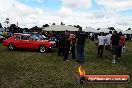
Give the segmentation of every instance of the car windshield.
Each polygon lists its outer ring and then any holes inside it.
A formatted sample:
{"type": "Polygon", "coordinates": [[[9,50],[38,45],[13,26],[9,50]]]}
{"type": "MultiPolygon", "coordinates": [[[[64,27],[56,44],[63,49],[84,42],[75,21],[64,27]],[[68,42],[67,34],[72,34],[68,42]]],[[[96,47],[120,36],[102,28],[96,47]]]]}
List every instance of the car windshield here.
{"type": "Polygon", "coordinates": [[[36,40],[41,40],[37,35],[33,35],[32,34],[31,39],[36,40]]]}
{"type": "Polygon", "coordinates": [[[43,35],[39,34],[34,34],[32,35],[33,39],[40,40],[44,40],[48,38],[43,35]]]}

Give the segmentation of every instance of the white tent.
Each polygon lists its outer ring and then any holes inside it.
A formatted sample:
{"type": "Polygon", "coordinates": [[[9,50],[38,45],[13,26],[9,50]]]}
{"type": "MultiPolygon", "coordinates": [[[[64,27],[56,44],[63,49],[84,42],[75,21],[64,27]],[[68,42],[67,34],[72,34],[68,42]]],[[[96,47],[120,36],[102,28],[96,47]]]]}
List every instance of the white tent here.
{"type": "Polygon", "coordinates": [[[126,31],[122,31],[122,34],[128,34],[128,32],[126,31]]]}
{"type": "Polygon", "coordinates": [[[83,31],[88,32],[98,33],[99,32],[95,29],[91,27],[86,27],[88,28],[84,28],[83,31]]]}
{"type": "Polygon", "coordinates": [[[126,31],[122,31],[123,34],[132,34],[132,30],[128,30],[126,31]]]}
{"type": "Polygon", "coordinates": [[[125,31],[124,35],[125,34],[132,34],[132,30],[129,30],[125,31]]]}
{"type": "Polygon", "coordinates": [[[119,29],[116,29],[117,32],[120,33],[118,32],[123,32],[123,30],[122,30],[118,28],[119,29]]]}
{"type": "Polygon", "coordinates": [[[102,32],[107,33],[109,33],[110,29],[106,28],[100,28],[98,31],[98,33],[102,32]]]}
{"type": "Polygon", "coordinates": [[[72,26],[60,25],[52,25],[52,26],[44,28],[43,30],[48,31],[67,31],[65,30],[72,31],[78,31],[78,28],[72,26]]]}

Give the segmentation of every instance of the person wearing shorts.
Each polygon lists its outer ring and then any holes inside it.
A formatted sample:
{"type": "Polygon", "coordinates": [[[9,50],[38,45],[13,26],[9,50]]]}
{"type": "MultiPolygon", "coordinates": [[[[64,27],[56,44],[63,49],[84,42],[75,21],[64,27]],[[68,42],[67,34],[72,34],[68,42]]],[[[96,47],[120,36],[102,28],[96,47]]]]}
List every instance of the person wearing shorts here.
{"type": "Polygon", "coordinates": [[[108,35],[106,35],[106,41],[105,45],[106,55],[104,56],[107,56],[110,50],[110,48],[111,44],[110,46],[111,42],[112,30],[111,32],[110,30],[108,35]]]}
{"type": "Polygon", "coordinates": [[[114,31],[112,37],[111,35],[111,40],[112,50],[112,54],[113,60],[112,58],[112,63],[116,63],[116,60],[118,51],[118,47],[120,38],[117,34],[117,31],[114,31]]]}

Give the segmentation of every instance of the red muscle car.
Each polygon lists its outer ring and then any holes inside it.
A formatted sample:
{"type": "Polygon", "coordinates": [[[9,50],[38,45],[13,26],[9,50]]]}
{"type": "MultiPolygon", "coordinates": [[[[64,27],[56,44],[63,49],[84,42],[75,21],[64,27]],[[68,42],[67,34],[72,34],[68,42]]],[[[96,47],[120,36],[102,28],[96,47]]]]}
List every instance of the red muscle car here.
{"type": "Polygon", "coordinates": [[[42,53],[46,52],[47,50],[52,48],[54,45],[54,43],[52,42],[47,41],[43,40],[42,41],[39,37],[29,34],[17,34],[19,35],[15,35],[3,41],[3,46],[7,46],[9,50],[13,51],[14,50],[17,48],[22,49],[32,49],[37,50],[42,53]]]}

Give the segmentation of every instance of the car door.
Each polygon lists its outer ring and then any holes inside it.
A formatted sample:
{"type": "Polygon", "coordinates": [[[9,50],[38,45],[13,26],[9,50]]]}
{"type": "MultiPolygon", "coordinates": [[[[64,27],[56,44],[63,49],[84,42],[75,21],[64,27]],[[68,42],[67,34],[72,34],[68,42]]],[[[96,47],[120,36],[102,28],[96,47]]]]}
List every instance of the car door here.
{"type": "Polygon", "coordinates": [[[21,41],[20,39],[21,44],[21,48],[28,49],[30,49],[32,44],[29,39],[31,37],[26,35],[21,35],[21,41]]]}
{"type": "Polygon", "coordinates": [[[17,35],[16,34],[15,39],[13,42],[16,48],[22,48],[21,37],[21,35],[17,35]]]}

